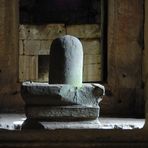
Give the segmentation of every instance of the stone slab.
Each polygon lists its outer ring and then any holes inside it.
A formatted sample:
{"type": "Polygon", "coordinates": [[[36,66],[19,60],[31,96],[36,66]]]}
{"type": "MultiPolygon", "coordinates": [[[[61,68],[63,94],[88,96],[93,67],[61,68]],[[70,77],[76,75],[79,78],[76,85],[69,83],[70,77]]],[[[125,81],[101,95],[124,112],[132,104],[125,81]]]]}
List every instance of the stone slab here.
{"type": "Polygon", "coordinates": [[[55,107],[47,106],[26,106],[26,114],[27,118],[35,119],[43,121],[47,120],[52,121],[67,121],[89,120],[96,119],[99,115],[99,107],[87,107],[78,105],[75,105],[71,106],[53,106],[55,107]]]}
{"type": "Polygon", "coordinates": [[[81,43],[82,43],[84,55],[100,55],[101,57],[101,47],[100,49],[101,45],[99,38],[97,39],[80,39],[81,43]]]}
{"type": "Polygon", "coordinates": [[[24,54],[27,55],[38,55],[41,45],[39,44],[41,44],[40,41],[41,40],[24,40],[24,54]]]}
{"type": "Polygon", "coordinates": [[[38,54],[41,55],[49,55],[50,53],[50,48],[52,41],[53,40],[41,40],[40,43],[41,46],[39,51],[38,54]]]}
{"type": "Polygon", "coordinates": [[[20,52],[19,54],[21,55],[25,54],[23,55],[30,55],[28,56],[33,55],[49,55],[50,51],[50,47],[52,42],[52,40],[41,40],[37,39],[39,40],[19,40],[19,44],[20,52]]]}
{"type": "Polygon", "coordinates": [[[85,24],[83,25],[70,25],[66,27],[67,31],[67,34],[75,36],[78,38],[99,38],[100,36],[100,26],[97,24],[85,24]]]}
{"type": "Polygon", "coordinates": [[[65,25],[63,24],[49,24],[47,25],[20,25],[19,28],[19,35],[20,39],[30,40],[43,39],[41,40],[48,39],[54,39],[58,37],[66,34],[65,27],[65,25]]]}
{"type": "Polygon", "coordinates": [[[93,63],[91,64],[84,65],[83,70],[83,81],[87,82],[92,81],[101,81],[102,75],[102,68],[100,63],[94,64],[93,63]]]}
{"type": "Polygon", "coordinates": [[[28,82],[23,82],[22,84],[21,93],[26,105],[45,105],[54,106],[73,105],[83,105],[92,107],[94,106],[98,106],[99,102],[101,101],[101,97],[105,94],[104,86],[103,86],[99,84],[87,84],[89,83],[83,84],[83,86],[79,88],[71,85],[63,84],[50,84],[46,83],[28,82]]]}
{"type": "Polygon", "coordinates": [[[101,124],[98,118],[94,120],[82,121],[74,121],[68,122],[70,121],[62,121],[58,122],[54,121],[46,122],[48,121],[36,121],[29,119],[30,121],[25,120],[25,121],[18,124],[16,124],[13,126],[21,129],[40,129],[41,129],[40,127],[44,127],[42,129],[49,129],[47,130],[62,129],[102,129],[103,125],[102,127],[101,124]],[[36,125],[42,125],[39,127],[39,126],[36,125]]]}
{"type": "MultiPolygon", "coordinates": [[[[93,67],[93,64],[101,64],[101,56],[96,54],[97,55],[84,55],[84,65],[87,65],[92,64],[93,67]]],[[[97,71],[97,68],[96,69],[97,71]]]]}
{"type": "Polygon", "coordinates": [[[19,81],[33,80],[37,80],[38,78],[38,56],[30,56],[20,55],[19,58],[19,81]]]}
{"type": "MultiPolygon", "coordinates": [[[[125,130],[124,129],[128,130],[139,129],[143,128],[143,127],[145,123],[145,119],[126,118],[105,118],[99,117],[99,118],[95,120],[86,121],[82,121],[64,122],[43,122],[45,121],[40,122],[45,128],[50,130],[53,129],[121,129],[125,130]]],[[[0,114],[0,129],[3,130],[3,129],[8,130],[20,130],[23,122],[26,120],[26,116],[23,114],[8,114],[4,113],[6,114],[0,114]]]]}

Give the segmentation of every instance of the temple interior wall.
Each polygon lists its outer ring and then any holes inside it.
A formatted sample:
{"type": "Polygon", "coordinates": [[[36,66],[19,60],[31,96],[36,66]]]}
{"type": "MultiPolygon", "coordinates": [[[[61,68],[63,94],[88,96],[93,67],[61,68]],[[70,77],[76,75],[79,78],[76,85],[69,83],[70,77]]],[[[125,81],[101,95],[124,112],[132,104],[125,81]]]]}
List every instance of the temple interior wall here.
{"type": "MultiPolygon", "coordinates": [[[[136,105],[141,104],[142,97],[144,94],[144,103],[146,106],[145,110],[146,122],[144,129],[135,132],[127,131],[109,131],[109,133],[100,131],[100,138],[102,138],[103,143],[97,143],[96,138],[98,134],[97,131],[90,130],[86,132],[79,130],[76,133],[84,138],[81,143],[79,139],[75,136],[73,132],[66,131],[66,133],[55,132],[54,139],[55,135],[60,133],[60,137],[63,141],[59,140],[59,145],[51,138],[53,148],[54,147],[60,147],[63,143],[64,133],[68,138],[68,134],[74,135],[70,137],[76,147],[83,147],[85,142],[85,147],[117,147],[121,146],[132,147],[130,146],[139,147],[147,147],[148,140],[147,138],[147,123],[148,105],[147,101],[148,95],[148,82],[147,78],[148,68],[148,59],[148,21],[148,1],[134,0],[129,1],[111,0],[108,6],[112,12],[109,16],[109,24],[116,29],[109,28],[109,35],[113,37],[112,40],[108,40],[110,50],[109,57],[109,61],[113,63],[108,72],[111,79],[107,82],[110,82],[111,86],[117,86],[112,88],[114,92],[118,93],[114,97],[118,98],[119,96],[129,98],[129,96],[124,95],[132,89],[132,99],[135,96],[140,96],[134,109],[139,109],[140,113],[142,112],[140,107],[136,105]],[[121,63],[123,66],[132,64],[130,62],[135,65],[129,66],[125,73],[122,70],[126,67],[119,68],[121,63]],[[138,67],[138,76],[132,77],[136,67],[138,67]],[[122,80],[118,76],[118,81],[114,81],[114,77],[121,74],[117,72],[121,72],[122,80]],[[96,139],[90,143],[86,139],[92,139],[93,135],[96,139]],[[144,45],[143,40],[142,29],[144,29],[144,45]],[[129,18],[134,19],[134,23],[131,23],[129,18]],[[129,53],[137,53],[133,56],[130,56],[129,53]],[[139,31],[139,27],[141,31],[135,33],[135,29],[139,31]],[[123,139],[127,136],[131,140],[123,139]],[[142,62],[137,64],[135,61],[141,61],[142,62]],[[122,23],[118,25],[118,21],[122,21],[122,23]],[[132,49],[136,52],[128,52],[132,49]],[[114,60],[118,61],[117,66],[114,61],[114,60]],[[123,12],[128,12],[125,16],[123,12]],[[134,12],[137,14],[133,17],[134,12]],[[134,143],[137,139],[138,143],[134,143]],[[129,29],[130,33],[126,31],[129,29]],[[117,40],[121,38],[124,40],[117,40]],[[129,63],[129,59],[131,59],[129,63]],[[109,136],[109,143],[108,141],[109,136]]],[[[71,26],[71,29],[75,28],[74,31],[75,33],[79,24],[73,25],[73,24],[59,25],[59,21],[55,26],[54,24],[42,27],[41,23],[39,28],[34,26],[31,22],[29,25],[29,29],[26,26],[26,22],[24,19],[24,24],[19,25],[19,13],[18,0],[0,0],[0,70],[0,112],[7,112],[16,113],[23,111],[24,105],[20,95],[20,80],[32,78],[34,80],[39,79],[38,67],[36,64],[40,55],[48,55],[47,47],[49,46],[51,38],[43,38],[47,35],[43,33],[42,39],[40,37],[34,40],[34,37],[38,37],[35,33],[41,33],[43,32],[38,30],[47,29],[51,27],[62,27],[62,31],[59,32],[65,34],[64,30],[68,30],[67,26],[71,26]],[[25,33],[21,35],[27,35],[28,29],[30,34],[33,31],[31,39],[19,37],[19,31],[25,33]],[[19,69],[19,65],[23,65],[22,68],[19,69]],[[28,75],[24,75],[27,69],[28,75]],[[39,49],[35,46],[40,47],[44,47],[39,49]],[[32,64],[34,67],[28,67],[32,64]],[[39,39],[39,43],[35,41],[39,39]],[[46,42],[42,45],[40,44],[46,42]],[[24,47],[28,46],[28,48],[24,47]]],[[[111,109],[105,109],[108,113],[110,110],[119,112],[122,107],[122,104],[117,107],[117,102],[120,104],[122,100],[115,99],[115,102],[113,99],[109,102],[110,97],[106,97],[104,104],[112,104],[102,107],[111,109]],[[112,105],[116,103],[116,106],[112,105]]],[[[19,140],[19,135],[22,139],[28,136],[26,134],[32,135],[32,133],[26,132],[20,136],[19,132],[10,133],[9,138],[7,135],[8,133],[4,131],[0,132],[0,137],[1,141],[5,142],[13,139],[15,133],[19,140]]],[[[52,135],[48,135],[46,132],[42,135],[46,136],[46,142],[41,141],[40,145],[32,145],[32,147],[39,147],[43,146],[46,147],[50,146],[50,143],[47,144],[47,139],[52,135]]],[[[124,106],[128,110],[133,105],[135,100],[132,100],[130,106],[123,102],[124,106]]],[[[6,145],[9,147],[18,147],[17,141],[15,138],[16,145],[6,145]]],[[[93,37],[94,44],[100,44],[96,41],[93,37]]],[[[91,57],[86,60],[86,63],[91,61],[91,57]]],[[[28,146],[24,141],[22,147],[28,146]]],[[[90,25],[96,24],[92,20],[90,25]]],[[[36,136],[34,142],[40,137],[36,136]]],[[[89,42],[88,37],[84,41],[89,42]]],[[[84,27],[78,27],[79,29],[83,29],[84,27]]],[[[65,143],[65,146],[71,146],[65,143]]],[[[1,144],[0,147],[5,146],[1,144]]],[[[84,25],[85,21],[81,24],[84,25]]],[[[85,27],[89,28],[89,25],[85,27]]],[[[96,78],[99,78],[98,74],[96,78]]],[[[128,100],[124,101],[128,103],[128,100]]],[[[135,110],[131,112],[134,113],[135,110]]],[[[39,136],[39,131],[37,133],[39,136]]],[[[38,20],[36,20],[37,24],[38,20]]]]}

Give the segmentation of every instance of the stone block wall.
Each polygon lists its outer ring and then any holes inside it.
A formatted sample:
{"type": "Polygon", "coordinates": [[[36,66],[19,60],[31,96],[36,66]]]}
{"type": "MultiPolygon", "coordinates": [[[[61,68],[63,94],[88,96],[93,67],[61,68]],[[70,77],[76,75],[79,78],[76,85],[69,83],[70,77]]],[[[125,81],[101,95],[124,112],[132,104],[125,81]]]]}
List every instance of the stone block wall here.
{"type": "Polygon", "coordinates": [[[84,56],[83,77],[83,81],[87,82],[94,81],[100,81],[101,79],[101,59],[100,38],[100,26],[97,24],[72,25],[58,24],[48,24],[46,25],[20,25],[19,28],[19,80],[22,81],[26,80],[41,81],[48,81],[48,71],[46,70],[48,67],[48,63],[49,61],[47,57],[50,57],[49,52],[50,54],[50,46],[53,40],[54,39],[60,36],[68,34],[71,35],[75,36],[81,40],[84,50],[84,56]]]}

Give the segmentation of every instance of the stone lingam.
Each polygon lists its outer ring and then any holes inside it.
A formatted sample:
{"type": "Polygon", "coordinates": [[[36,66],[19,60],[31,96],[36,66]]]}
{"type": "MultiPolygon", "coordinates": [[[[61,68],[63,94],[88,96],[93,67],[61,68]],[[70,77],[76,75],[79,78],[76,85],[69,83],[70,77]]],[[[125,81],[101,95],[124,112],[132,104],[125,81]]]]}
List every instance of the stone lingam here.
{"type": "MultiPolygon", "coordinates": [[[[83,48],[81,42],[75,37],[69,35],[65,35],[67,36],[60,37],[54,40],[52,43],[50,51],[49,68],[49,83],[27,82],[22,83],[21,93],[26,105],[25,107],[25,111],[27,119],[24,123],[22,127],[28,128],[31,123],[29,122],[38,123],[43,121],[50,122],[58,122],[87,121],[94,120],[99,117],[99,102],[101,101],[101,97],[105,94],[104,86],[100,85],[101,84],[82,83],[83,65],[83,48]]],[[[43,127],[40,124],[39,127],[43,127]]]]}

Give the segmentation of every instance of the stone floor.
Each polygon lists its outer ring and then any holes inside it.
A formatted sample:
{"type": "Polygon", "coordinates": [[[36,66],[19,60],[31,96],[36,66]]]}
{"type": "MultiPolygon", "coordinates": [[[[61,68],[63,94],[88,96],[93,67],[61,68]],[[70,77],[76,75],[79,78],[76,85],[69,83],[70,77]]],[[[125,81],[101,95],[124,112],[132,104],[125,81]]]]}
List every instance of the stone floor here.
{"type": "MultiPolygon", "coordinates": [[[[100,118],[97,120],[90,121],[68,122],[41,122],[47,130],[48,129],[136,129],[144,127],[145,119],[124,118],[123,118],[100,118]]],[[[0,114],[0,129],[18,130],[20,130],[21,126],[23,122],[26,118],[24,114],[0,114]]]]}

